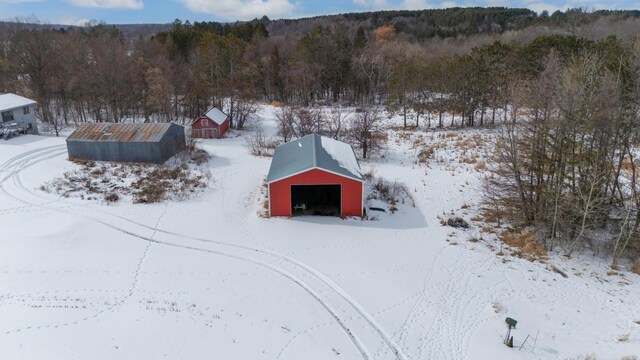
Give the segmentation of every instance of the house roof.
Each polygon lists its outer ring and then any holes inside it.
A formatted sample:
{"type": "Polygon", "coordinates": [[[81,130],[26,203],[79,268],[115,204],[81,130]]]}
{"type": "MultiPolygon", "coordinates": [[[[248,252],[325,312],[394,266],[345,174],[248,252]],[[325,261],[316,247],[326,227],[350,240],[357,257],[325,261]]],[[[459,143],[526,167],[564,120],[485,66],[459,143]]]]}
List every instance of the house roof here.
{"type": "Polygon", "coordinates": [[[36,104],[37,102],[33,100],[14,94],[10,93],[0,94],[0,111],[10,110],[12,109],[24,107],[30,105],[36,104]]]}
{"type": "Polygon", "coordinates": [[[169,123],[137,124],[105,123],[86,123],[80,125],[67,139],[67,141],[89,141],[112,142],[155,142],[160,141],[169,128],[177,125],[169,123]]]}
{"type": "Polygon", "coordinates": [[[275,150],[267,178],[267,183],[271,183],[311,169],[317,168],[346,177],[360,181],[364,181],[358,161],[352,147],[348,144],[326,137],[315,134],[311,134],[278,146],[275,150]]]}
{"type": "Polygon", "coordinates": [[[224,122],[228,117],[228,115],[216,108],[212,108],[206,112],[205,116],[213,121],[218,125],[222,125],[224,122]]]}

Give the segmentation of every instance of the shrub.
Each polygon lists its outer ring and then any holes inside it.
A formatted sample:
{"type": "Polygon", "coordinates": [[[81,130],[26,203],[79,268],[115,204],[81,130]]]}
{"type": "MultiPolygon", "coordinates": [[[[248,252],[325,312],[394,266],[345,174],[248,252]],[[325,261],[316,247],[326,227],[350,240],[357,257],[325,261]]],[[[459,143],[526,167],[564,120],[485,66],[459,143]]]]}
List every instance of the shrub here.
{"type": "Polygon", "coordinates": [[[434,148],[430,147],[425,147],[417,155],[419,164],[420,163],[425,163],[429,161],[429,159],[433,158],[435,153],[435,152],[434,148]]]}
{"type": "Polygon", "coordinates": [[[267,151],[269,142],[265,135],[262,131],[258,130],[247,137],[245,141],[246,141],[245,145],[251,155],[258,156],[265,156],[272,155],[267,151]]]}
{"type": "Polygon", "coordinates": [[[118,201],[119,201],[119,196],[118,194],[114,192],[110,192],[110,193],[105,194],[104,199],[107,203],[114,203],[118,201]]]}

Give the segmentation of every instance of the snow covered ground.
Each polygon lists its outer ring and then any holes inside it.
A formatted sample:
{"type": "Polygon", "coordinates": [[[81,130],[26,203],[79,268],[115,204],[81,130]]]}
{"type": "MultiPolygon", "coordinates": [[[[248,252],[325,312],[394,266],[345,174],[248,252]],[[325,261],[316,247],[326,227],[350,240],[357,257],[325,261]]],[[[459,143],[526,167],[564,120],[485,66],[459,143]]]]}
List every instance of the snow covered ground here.
{"type": "MultiPolygon", "coordinates": [[[[588,256],[569,260],[549,259],[569,277],[548,270],[549,265],[499,255],[487,245],[500,246],[489,237],[476,243],[468,240],[480,235],[480,229],[457,230],[441,226],[439,218],[452,211],[469,219],[478,200],[478,172],[470,165],[460,164],[460,154],[446,149],[427,165],[416,165],[416,150],[397,132],[393,132],[383,159],[362,163],[363,171],[374,168],[377,176],[405,183],[417,206],[404,206],[394,215],[380,216],[378,221],[315,217],[259,218],[261,186],[271,161],[247,154],[243,136],[201,142],[213,156],[210,165],[214,185],[194,199],[149,205],[120,202],[112,205],[78,199],[67,199],[38,189],[44,183],[77,166],[67,161],[64,138],[27,135],[0,142],[0,359],[200,359],[514,359],[581,359],[590,354],[599,359],[617,359],[640,354],[640,277],[630,273],[608,276],[606,262],[588,256]],[[519,321],[514,334],[516,349],[502,345],[507,315],[519,321]],[[518,349],[528,335],[538,338],[534,348],[532,339],[518,349]]],[[[261,109],[265,130],[274,131],[272,108],[261,109]]],[[[443,144],[455,139],[442,137],[443,144]]]]}

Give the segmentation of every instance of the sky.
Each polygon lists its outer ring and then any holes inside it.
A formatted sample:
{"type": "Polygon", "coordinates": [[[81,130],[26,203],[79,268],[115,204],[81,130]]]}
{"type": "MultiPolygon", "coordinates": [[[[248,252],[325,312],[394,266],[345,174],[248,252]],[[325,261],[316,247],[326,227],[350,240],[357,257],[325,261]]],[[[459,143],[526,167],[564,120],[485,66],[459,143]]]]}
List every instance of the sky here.
{"type": "Polygon", "coordinates": [[[103,21],[110,24],[145,23],[169,23],[176,19],[195,21],[216,21],[227,22],[241,20],[248,20],[265,15],[272,19],[301,17],[351,12],[398,9],[418,9],[477,6],[490,6],[523,7],[539,12],[546,9],[550,12],[569,8],[582,7],[590,10],[613,9],[640,9],[640,0],[597,0],[593,1],[575,0],[519,0],[515,1],[499,0],[0,0],[0,20],[34,17],[43,23],[81,25],[89,21],[103,21]]]}

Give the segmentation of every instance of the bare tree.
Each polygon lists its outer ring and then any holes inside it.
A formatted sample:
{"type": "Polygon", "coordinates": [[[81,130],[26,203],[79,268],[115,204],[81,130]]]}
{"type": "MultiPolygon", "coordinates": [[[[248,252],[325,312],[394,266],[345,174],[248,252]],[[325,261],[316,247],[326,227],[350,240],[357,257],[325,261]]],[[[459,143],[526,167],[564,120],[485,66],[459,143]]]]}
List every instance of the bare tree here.
{"type": "Polygon", "coordinates": [[[365,105],[361,107],[362,111],[354,116],[350,131],[358,148],[360,148],[362,152],[362,158],[367,158],[371,152],[379,148],[383,139],[380,124],[382,118],[378,107],[371,105],[365,105]]]}
{"type": "Polygon", "coordinates": [[[339,140],[344,138],[348,123],[351,117],[350,113],[346,112],[339,104],[335,105],[331,108],[329,119],[327,123],[328,131],[328,135],[333,138],[339,140]]]}
{"type": "Polygon", "coordinates": [[[233,103],[234,109],[234,115],[235,119],[234,123],[235,129],[243,129],[249,120],[256,119],[256,113],[258,109],[258,103],[254,100],[243,98],[239,98],[233,103]]]}
{"type": "Polygon", "coordinates": [[[283,106],[277,109],[276,116],[278,128],[278,134],[282,137],[284,142],[287,142],[293,138],[294,134],[294,114],[293,109],[289,106],[283,106]]]}
{"type": "Polygon", "coordinates": [[[293,128],[294,134],[298,137],[302,137],[310,134],[322,132],[323,128],[323,119],[321,110],[319,108],[297,107],[293,109],[293,128]]]}

